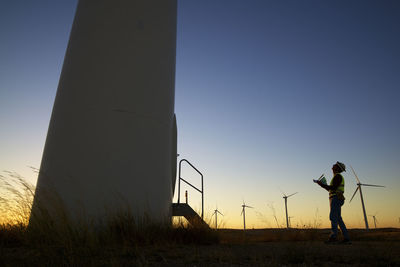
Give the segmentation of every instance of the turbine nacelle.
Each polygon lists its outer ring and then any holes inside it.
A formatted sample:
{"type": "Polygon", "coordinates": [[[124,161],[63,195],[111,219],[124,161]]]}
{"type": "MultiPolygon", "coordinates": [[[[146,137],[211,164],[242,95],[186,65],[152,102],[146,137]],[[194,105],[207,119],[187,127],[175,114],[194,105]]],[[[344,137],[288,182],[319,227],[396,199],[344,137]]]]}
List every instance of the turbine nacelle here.
{"type": "Polygon", "coordinates": [[[242,206],[241,204],[242,210],[241,215],[242,215],[246,207],[247,208],[253,208],[253,207],[243,204],[242,206]]]}
{"type": "Polygon", "coordinates": [[[284,192],[283,194],[283,198],[286,199],[298,193],[299,192],[295,192],[295,193],[288,195],[287,196],[284,192]]]}
{"type": "Polygon", "coordinates": [[[214,210],[214,212],[212,216],[213,216],[218,213],[223,216],[224,216],[222,213],[217,210],[214,210]]]}

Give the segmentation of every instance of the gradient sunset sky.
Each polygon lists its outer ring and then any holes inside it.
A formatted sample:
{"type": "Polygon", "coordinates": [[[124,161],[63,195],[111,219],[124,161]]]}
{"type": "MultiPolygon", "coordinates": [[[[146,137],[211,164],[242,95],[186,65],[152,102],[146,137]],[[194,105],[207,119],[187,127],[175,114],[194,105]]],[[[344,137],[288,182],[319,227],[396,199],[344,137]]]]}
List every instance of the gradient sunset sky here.
{"type": "MultiPolygon", "coordinates": [[[[255,208],[246,211],[246,221],[249,228],[275,227],[274,210],[280,226],[284,225],[284,202],[281,191],[287,194],[300,192],[289,199],[289,212],[293,227],[315,226],[329,227],[328,192],[311,182],[323,173],[331,180],[331,166],[338,160],[354,168],[363,183],[385,185],[386,188],[363,188],[367,214],[376,215],[380,227],[400,227],[400,48],[400,1],[310,1],[178,0],[178,8],[175,110],[178,124],[178,147],[179,159],[186,158],[203,172],[205,179],[205,210],[209,217],[216,206],[225,215],[222,219],[224,227],[242,228],[241,207],[242,201],[255,208]]],[[[76,6],[78,0],[15,0],[0,2],[0,170],[16,171],[36,184],[36,177],[27,166],[39,167],[50,117],[76,6]]],[[[364,226],[359,194],[352,202],[348,203],[356,187],[355,178],[348,167],[345,191],[346,203],[342,210],[344,220],[350,228],[364,226]]],[[[200,196],[193,189],[182,187],[189,190],[189,203],[200,211],[200,196]]],[[[199,186],[198,177],[187,169],[183,169],[184,178],[199,186]]],[[[374,223],[369,216],[370,227],[374,223]]]]}

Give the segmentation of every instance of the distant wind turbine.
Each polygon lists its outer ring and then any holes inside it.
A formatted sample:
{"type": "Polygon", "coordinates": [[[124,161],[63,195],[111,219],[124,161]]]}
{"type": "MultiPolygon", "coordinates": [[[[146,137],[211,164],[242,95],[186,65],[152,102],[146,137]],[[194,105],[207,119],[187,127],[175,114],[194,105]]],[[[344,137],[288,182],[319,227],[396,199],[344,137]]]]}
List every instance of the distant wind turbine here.
{"type": "Polygon", "coordinates": [[[216,215],[215,216],[215,229],[217,230],[218,225],[217,222],[217,217],[218,213],[223,216],[224,216],[220,211],[219,213],[217,206],[215,211],[214,209],[214,212],[212,216],[216,215]]]}
{"type": "Polygon", "coordinates": [[[360,191],[360,195],[363,212],[366,229],[368,230],[369,228],[367,217],[365,209],[365,207],[362,193],[362,189],[361,186],[381,187],[386,187],[384,186],[379,185],[363,184],[361,183],[357,175],[352,167],[353,166],[350,166],[355,177],[357,181],[357,188],[354,193],[350,201],[351,202],[358,190],[360,191]]]}
{"type": "Polygon", "coordinates": [[[242,209],[241,215],[243,215],[243,219],[244,229],[243,227],[244,231],[246,230],[245,215],[245,208],[253,208],[253,207],[245,205],[244,201],[243,200],[242,209]]]}
{"type": "Polygon", "coordinates": [[[375,227],[375,230],[377,228],[376,224],[378,220],[376,218],[377,213],[374,214],[376,215],[368,215],[373,218],[375,227]]]}
{"type": "Polygon", "coordinates": [[[292,194],[287,196],[283,191],[282,194],[283,192],[283,197],[285,201],[285,206],[286,216],[287,228],[290,228],[289,224],[289,220],[287,206],[287,198],[288,198],[298,193],[299,192],[296,192],[292,194]]]}

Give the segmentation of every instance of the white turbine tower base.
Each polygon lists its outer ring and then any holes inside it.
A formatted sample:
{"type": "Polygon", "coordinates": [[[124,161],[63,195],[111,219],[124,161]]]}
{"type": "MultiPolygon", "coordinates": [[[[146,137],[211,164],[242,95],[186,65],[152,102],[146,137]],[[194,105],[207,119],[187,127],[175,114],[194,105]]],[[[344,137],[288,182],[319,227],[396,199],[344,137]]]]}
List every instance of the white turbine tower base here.
{"type": "Polygon", "coordinates": [[[49,200],[49,195],[60,201],[65,212],[73,218],[86,217],[101,219],[109,213],[127,209],[137,218],[145,215],[155,221],[169,220],[176,173],[176,124],[174,116],[174,100],[177,0],[142,1],[138,0],[79,0],[63,65],[45,145],[32,212],[32,216],[40,216],[40,210],[48,209],[51,216],[58,216],[56,210],[61,207],[53,207],[55,201],[49,200]]]}

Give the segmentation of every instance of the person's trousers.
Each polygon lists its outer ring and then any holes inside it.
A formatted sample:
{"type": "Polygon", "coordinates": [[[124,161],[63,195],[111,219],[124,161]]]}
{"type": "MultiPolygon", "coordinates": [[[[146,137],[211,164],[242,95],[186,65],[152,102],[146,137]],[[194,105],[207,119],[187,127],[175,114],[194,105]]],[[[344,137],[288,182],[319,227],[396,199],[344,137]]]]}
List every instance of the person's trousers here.
{"type": "Polygon", "coordinates": [[[339,200],[337,196],[333,196],[330,200],[330,211],[331,229],[332,233],[331,234],[331,238],[337,238],[338,230],[338,224],[340,228],[344,238],[349,240],[348,232],[344,222],[341,216],[341,207],[344,203],[344,200],[339,200]]]}

